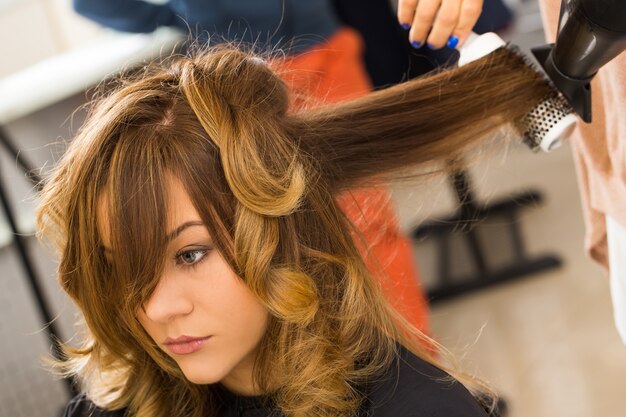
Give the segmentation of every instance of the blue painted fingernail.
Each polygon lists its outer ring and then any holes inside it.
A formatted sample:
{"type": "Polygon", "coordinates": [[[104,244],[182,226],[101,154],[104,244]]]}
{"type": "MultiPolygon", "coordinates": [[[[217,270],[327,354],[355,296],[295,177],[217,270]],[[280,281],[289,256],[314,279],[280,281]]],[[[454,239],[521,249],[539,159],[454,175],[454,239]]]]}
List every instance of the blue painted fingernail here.
{"type": "Polygon", "coordinates": [[[429,49],[434,50],[439,49],[436,47],[430,43],[427,44],[427,45],[429,49]]]}
{"type": "Polygon", "coordinates": [[[410,24],[408,23],[401,23],[401,27],[406,30],[410,29],[410,24]]]}
{"type": "Polygon", "coordinates": [[[419,49],[422,45],[422,43],[417,41],[413,41],[412,43],[411,41],[411,46],[416,49],[419,49]]]}
{"type": "Polygon", "coordinates": [[[459,41],[459,39],[457,36],[453,35],[451,35],[447,43],[447,46],[450,48],[454,48],[458,45],[459,41]]]}

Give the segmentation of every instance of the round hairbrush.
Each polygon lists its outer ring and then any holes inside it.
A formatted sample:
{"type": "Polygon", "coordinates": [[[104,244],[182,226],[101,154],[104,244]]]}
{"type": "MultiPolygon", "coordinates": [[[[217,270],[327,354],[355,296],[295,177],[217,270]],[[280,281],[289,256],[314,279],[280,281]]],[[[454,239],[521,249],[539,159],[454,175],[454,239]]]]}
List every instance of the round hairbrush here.
{"type": "Polygon", "coordinates": [[[522,134],[524,142],[533,150],[549,151],[559,147],[563,139],[569,135],[577,123],[577,118],[568,102],[544,74],[537,69],[527,56],[523,54],[517,46],[507,43],[496,34],[491,32],[480,35],[473,33],[469,36],[465,44],[460,50],[460,55],[458,65],[462,66],[502,48],[509,53],[522,57],[526,65],[542,76],[551,87],[551,92],[516,125],[522,134]]]}

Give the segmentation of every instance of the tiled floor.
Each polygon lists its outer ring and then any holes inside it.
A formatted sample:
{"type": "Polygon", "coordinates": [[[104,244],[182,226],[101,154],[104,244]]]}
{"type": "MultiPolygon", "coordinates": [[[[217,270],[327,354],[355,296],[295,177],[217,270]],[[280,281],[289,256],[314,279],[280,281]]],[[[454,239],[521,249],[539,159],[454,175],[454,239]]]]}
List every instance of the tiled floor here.
{"type": "MultiPolygon", "coordinates": [[[[626,348],[621,344],[613,327],[607,281],[601,270],[586,258],[582,250],[583,228],[573,165],[568,147],[547,155],[531,153],[522,147],[510,149],[506,158],[496,158],[472,170],[475,186],[484,201],[489,195],[496,198],[531,187],[541,190],[545,197],[545,204],[522,210],[522,231],[531,253],[537,254],[549,251],[559,255],[565,264],[558,270],[540,274],[435,306],[432,310],[432,327],[435,337],[460,357],[467,369],[487,379],[507,399],[511,409],[511,417],[626,416],[622,382],[626,376],[626,348]]],[[[415,247],[426,284],[433,278],[432,251],[427,241],[415,247]]],[[[420,203],[419,195],[432,195],[433,187],[412,188],[413,199],[399,198],[405,222],[420,203]]],[[[405,184],[397,194],[406,194],[405,184]]],[[[480,237],[491,238],[487,232],[480,237]]]]}
{"type": "MultiPolygon", "coordinates": [[[[588,416],[625,417],[624,384],[626,377],[626,351],[613,326],[608,281],[601,269],[590,261],[583,252],[584,228],[575,171],[568,145],[549,154],[533,154],[523,146],[513,146],[473,168],[471,174],[476,193],[482,202],[530,189],[539,189],[545,197],[545,203],[522,211],[522,229],[525,240],[532,254],[557,253],[563,260],[562,268],[434,306],[432,310],[432,330],[435,336],[462,359],[464,367],[491,382],[494,388],[506,398],[511,410],[510,417],[583,417],[588,416]]],[[[437,214],[450,213],[454,208],[454,199],[444,178],[427,184],[402,184],[395,189],[403,226],[407,230],[424,218],[437,214]]],[[[531,0],[520,4],[523,27],[514,27],[508,36],[524,48],[543,42],[538,23],[537,6],[531,0]]],[[[436,273],[432,258],[435,251],[428,240],[415,247],[426,286],[436,273]]],[[[481,235],[485,244],[496,241],[490,248],[497,249],[499,236],[488,232],[481,235]]]]}
{"type": "MultiPolygon", "coordinates": [[[[42,360],[49,352],[48,344],[32,293],[20,264],[14,247],[6,245],[7,236],[6,228],[0,226],[0,359],[0,417],[28,417],[32,416],[57,417],[68,396],[64,386],[46,371],[42,360]]],[[[17,121],[8,126],[8,131],[18,142],[20,147],[34,162],[37,167],[49,166],[60,147],[54,144],[60,137],[69,138],[69,124],[64,122],[68,115],[84,101],[82,97],[75,97],[58,105],[17,121]]],[[[46,298],[50,304],[65,339],[72,334],[72,324],[76,318],[71,304],[62,294],[54,278],[55,264],[50,249],[38,243],[34,237],[28,237],[28,244],[46,298]]],[[[31,187],[15,164],[2,149],[0,153],[0,175],[17,213],[23,231],[33,230],[35,202],[32,198],[31,187]]],[[[77,116],[77,125],[82,119],[77,116]]]]}
{"type": "MultiPolygon", "coordinates": [[[[531,188],[538,188],[545,195],[545,204],[522,210],[522,231],[531,253],[555,252],[565,261],[562,269],[538,275],[439,305],[432,309],[432,327],[434,335],[460,357],[465,367],[488,380],[506,398],[511,409],[511,417],[620,417],[626,415],[623,381],[626,377],[626,347],[622,346],[613,328],[607,282],[601,271],[586,258],[582,250],[583,226],[573,163],[567,147],[550,154],[532,154],[522,146],[513,146],[471,169],[471,175],[478,198],[483,201],[531,188]]],[[[0,417],[56,416],[59,408],[66,400],[63,387],[41,368],[40,358],[47,350],[28,288],[25,284],[12,249],[6,247],[0,250],[0,411],[0,417]]],[[[68,138],[69,123],[62,124],[68,114],[82,102],[81,96],[9,125],[10,130],[40,167],[52,159],[58,147],[47,145],[60,137],[68,138]]],[[[425,184],[402,184],[395,187],[403,228],[408,229],[423,218],[449,211],[454,207],[448,186],[442,178],[425,184]]],[[[31,247],[65,336],[70,335],[74,314],[69,304],[60,294],[54,282],[54,263],[47,249],[32,240],[31,247]]],[[[2,177],[11,184],[10,191],[26,223],[32,217],[29,187],[13,163],[1,154],[0,165],[2,177]]],[[[522,45],[531,45],[541,42],[535,4],[529,0],[521,5],[525,31],[517,30],[510,33],[522,45]]],[[[415,246],[425,284],[432,281],[434,274],[433,250],[427,241],[415,246]]],[[[481,235],[486,242],[497,246],[498,238],[492,231],[481,235]]],[[[80,125],[80,113],[73,124],[80,125]]]]}

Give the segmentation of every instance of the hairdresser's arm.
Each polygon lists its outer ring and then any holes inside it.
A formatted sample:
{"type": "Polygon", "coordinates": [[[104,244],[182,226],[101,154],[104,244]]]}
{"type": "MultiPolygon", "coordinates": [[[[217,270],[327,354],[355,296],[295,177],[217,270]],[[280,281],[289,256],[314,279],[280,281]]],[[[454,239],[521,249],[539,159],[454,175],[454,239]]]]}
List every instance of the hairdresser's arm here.
{"type": "Polygon", "coordinates": [[[453,47],[462,45],[482,12],[483,0],[398,0],[398,17],[400,24],[406,27],[410,25],[409,39],[414,46],[427,43],[431,48],[439,48],[447,45],[453,47]],[[451,37],[456,37],[457,42],[451,37]]]}
{"type": "Polygon", "coordinates": [[[158,5],[139,0],[73,0],[73,5],[76,12],[104,26],[112,28],[120,31],[131,32],[146,33],[151,32],[161,26],[175,26],[182,25],[182,22],[167,4],[163,5],[158,5]]]}

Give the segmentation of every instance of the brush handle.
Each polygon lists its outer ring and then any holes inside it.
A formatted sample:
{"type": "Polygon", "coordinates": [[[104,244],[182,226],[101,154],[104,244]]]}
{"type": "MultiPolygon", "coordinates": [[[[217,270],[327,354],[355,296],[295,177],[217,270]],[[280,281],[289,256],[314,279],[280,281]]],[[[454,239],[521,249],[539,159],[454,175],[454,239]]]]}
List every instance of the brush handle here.
{"type": "Polygon", "coordinates": [[[492,32],[489,32],[481,35],[471,32],[462,48],[459,51],[460,54],[458,62],[458,66],[461,67],[469,63],[481,58],[498,49],[506,45],[506,42],[496,34],[492,32]]]}

